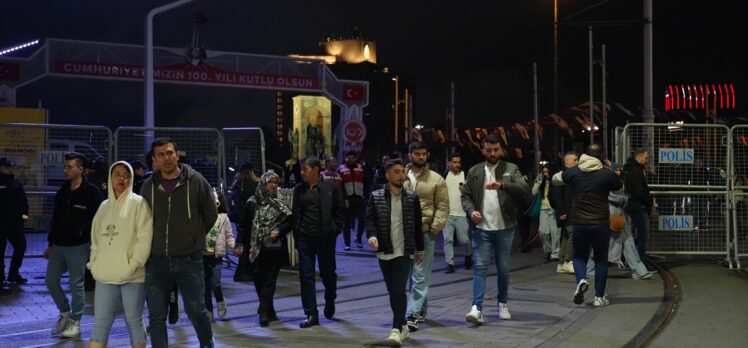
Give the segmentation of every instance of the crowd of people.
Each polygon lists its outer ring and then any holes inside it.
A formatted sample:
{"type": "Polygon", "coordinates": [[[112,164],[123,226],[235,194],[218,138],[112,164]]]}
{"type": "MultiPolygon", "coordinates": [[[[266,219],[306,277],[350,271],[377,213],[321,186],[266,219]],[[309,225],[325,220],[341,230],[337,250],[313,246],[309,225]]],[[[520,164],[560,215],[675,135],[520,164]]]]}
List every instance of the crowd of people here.
{"type": "MultiPolygon", "coordinates": [[[[381,164],[369,174],[354,151],[347,153],[341,165],[333,155],[323,159],[312,156],[299,160],[300,180],[294,187],[292,203],[278,196],[282,178],[272,170],[257,176],[249,164],[241,167],[229,198],[213,189],[201,174],[180,161],[178,145],[170,138],[156,138],[147,157],[152,172],[146,173],[143,163],[119,161],[93,175],[85,175],[86,157],[75,152],[65,155],[65,182],[55,195],[55,208],[44,256],[48,261],[45,283],[60,314],[50,334],[66,338],[80,337],[87,269],[95,285],[95,324],[90,335],[90,347],[106,347],[115,314],[115,304],[121,302],[132,347],[145,347],[149,334],[152,347],[168,347],[166,323],[178,320],[177,288],[201,347],[213,347],[214,297],[219,318],[226,317],[227,307],[221,286],[221,260],[229,253],[240,258],[234,281],[253,281],[259,302],[257,311],[261,328],[279,319],[273,303],[279,271],[289,264],[288,245],[291,233],[298,253],[300,296],[305,317],[299,328],[320,325],[316,292],[315,263],[324,287],[323,315],[330,320],[335,317],[337,292],[336,240],[343,233],[344,250],[368,246],[375,251],[394,318],[387,342],[398,345],[427,321],[429,289],[437,239],[443,233],[446,274],[455,273],[455,240],[465,248],[464,268],[473,270],[471,305],[464,320],[479,326],[484,323],[487,271],[493,257],[497,271],[497,299],[499,319],[511,320],[509,308],[510,259],[516,235],[531,215],[536,218],[546,262],[558,261],[556,272],[576,274],[573,303],[583,304],[588,287],[587,276],[595,277],[593,307],[610,304],[605,291],[609,262],[631,269],[633,279],[647,279],[653,275],[645,266],[648,219],[652,203],[644,172],[649,156],[646,150],[636,151],[623,167],[605,160],[599,146],[592,143],[580,157],[572,152],[563,155],[564,170],[556,172],[547,164],[534,180],[528,179],[517,165],[506,161],[499,137],[491,133],[481,140],[484,160],[463,171],[461,154],[450,154],[445,174],[432,170],[428,145],[417,141],[410,144],[406,160],[395,154],[384,155],[381,164]],[[60,281],[64,272],[69,272],[71,301],[66,295],[60,281]],[[149,327],[143,325],[143,309],[148,306],[149,327]]],[[[3,250],[7,239],[15,250],[7,280],[3,269],[3,294],[9,293],[6,282],[26,283],[20,273],[23,251],[23,222],[29,218],[24,189],[11,175],[12,162],[3,157],[0,162],[0,204],[3,250]]]]}

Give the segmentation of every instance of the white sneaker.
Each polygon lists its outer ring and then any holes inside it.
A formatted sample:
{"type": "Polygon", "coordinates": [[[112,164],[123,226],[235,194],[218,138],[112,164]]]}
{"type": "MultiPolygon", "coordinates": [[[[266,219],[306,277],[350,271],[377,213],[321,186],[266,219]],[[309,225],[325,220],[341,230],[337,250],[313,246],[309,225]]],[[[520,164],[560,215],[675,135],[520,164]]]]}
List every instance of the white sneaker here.
{"type": "Polygon", "coordinates": [[[400,338],[401,342],[404,341],[409,338],[409,329],[407,325],[408,324],[404,325],[403,325],[400,332],[400,338]]]}
{"type": "Polygon", "coordinates": [[[227,313],[227,307],[225,301],[226,300],[219,302],[217,302],[217,310],[218,316],[220,319],[224,319],[227,313]]]}
{"type": "Polygon", "coordinates": [[[393,328],[387,340],[387,342],[391,345],[396,346],[400,346],[401,342],[401,333],[398,329],[394,328],[393,328]]]}
{"type": "Polygon", "coordinates": [[[587,291],[588,287],[588,283],[585,279],[581,279],[576,287],[573,302],[578,305],[583,303],[584,301],[584,293],[587,291]]]}
{"type": "Polygon", "coordinates": [[[499,315],[500,319],[504,320],[508,320],[511,319],[511,314],[509,313],[508,306],[506,303],[499,303],[499,315]]]}
{"type": "Polygon", "coordinates": [[[51,335],[57,335],[63,332],[67,327],[68,323],[70,319],[70,312],[61,312],[56,323],[54,328],[51,331],[51,335]]]}
{"type": "Polygon", "coordinates": [[[483,324],[484,321],[482,315],[482,311],[478,310],[476,305],[472,305],[470,312],[466,315],[465,319],[467,322],[479,325],[483,324]]]}
{"type": "Polygon", "coordinates": [[[565,264],[558,264],[556,270],[557,273],[566,273],[565,264]]]}
{"type": "Polygon", "coordinates": [[[64,338],[76,338],[80,337],[80,320],[69,320],[66,329],[62,332],[61,337],[64,338]]]}
{"type": "Polygon", "coordinates": [[[606,306],[609,305],[609,301],[606,295],[602,297],[595,297],[593,302],[593,306],[598,307],[606,306]]]}

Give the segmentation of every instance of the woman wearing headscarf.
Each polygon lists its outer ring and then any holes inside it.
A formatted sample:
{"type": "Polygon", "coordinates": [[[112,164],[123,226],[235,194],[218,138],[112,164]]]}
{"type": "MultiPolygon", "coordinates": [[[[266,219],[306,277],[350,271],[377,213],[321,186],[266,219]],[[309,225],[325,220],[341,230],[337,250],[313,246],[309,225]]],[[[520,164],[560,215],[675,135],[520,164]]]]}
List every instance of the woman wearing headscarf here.
{"type": "Polygon", "coordinates": [[[117,304],[121,302],[130,336],[130,341],[133,347],[146,347],[146,334],[142,317],[146,297],[145,276],[145,264],[150,256],[152,239],[152,216],[149,206],[141,196],[132,192],[134,172],[130,165],[123,160],[113,164],[108,173],[108,199],[101,204],[93,220],[91,232],[91,248],[90,261],[87,265],[96,281],[94,304],[95,322],[91,337],[90,347],[105,347],[117,309],[117,304]]]}
{"type": "Polygon", "coordinates": [[[259,302],[258,313],[261,326],[267,326],[271,321],[278,320],[273,303],[273,298],[276,287],[276,283],[280,268],[288,264],[288,258],[286,240],[285,236],[291,229],[291,208],[287,202],[278,197],[278,187],[280,179],[274,172],[270,171],[262,175],[254,196],[250,198],[245,208],[244,223],[240,225],[238,241],[246,240],[246,234],[249,233],[249,246],[237,243],[233,253],[238,256],[242,253],[244,248],[249,247],[250,268],[253,272],[253,279],[259,302]],[[275,247],[271,246],[274,242],[281,245],[275,247]]]}

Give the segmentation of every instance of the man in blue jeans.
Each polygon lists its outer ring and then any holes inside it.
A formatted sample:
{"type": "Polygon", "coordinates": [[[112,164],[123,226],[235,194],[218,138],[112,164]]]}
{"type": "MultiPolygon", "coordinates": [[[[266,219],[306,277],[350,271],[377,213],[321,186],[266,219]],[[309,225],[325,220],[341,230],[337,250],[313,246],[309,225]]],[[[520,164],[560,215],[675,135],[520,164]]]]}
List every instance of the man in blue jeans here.
{"type": "Polygon", "coordinates": [[[170,138],[159,138],[153,142],[151,148],[159,169],[143,183],[141,194],[151,207],[153,218],[153,239],[150,257],[146,265],[146,283],[150,330],[152,347],[168,347],[168,338],[166,330],[166,319],[170,293],[175,282],[183,296],[186,311],[200,342],[200,347],[214,347],[213,336],[210,319],[205,306],[204,289],[204,269],[202,252],[206,245],[205,237],[215,222],[218,216],[211,186],[202,175],[186,164],[180,164],[177,145],[170,138]]]}
{"type": "Polygon", "coordinates": [[[566,184],[572,190],[573,202],[572,218],[573,226],[572,240],[573,246],[573,261],[577,284],[573,300],[575,304],[582,304],[584,300],[584,294],[588,288],[588,284],[586,280],[586,266],[592,247],[595,263],[595,298],[592,305],[597,307],[609,305],[609,301],[605,292],[607,281],[608,251],[610,236],[610,213],[608,203],[608,198],[610,191],[617,191],[623,186],[619,177],[609,169],[604,167],[602,163],[602,148],[597,144],[591,144],[580,158],[578,165],[555,175],[553,179],[554,184],[566,184]]]}
{"type": "Polygon", "coordinates": [[[84,300],[84,282],[86,266],[90,252],[91,224],[102,200],[99,190],[82,175],[86,158],[83,154],[70,153],[65,156],[65,162],[63,171],[66,181],[57,192],[55,198],[55,208],[53,213],[51,229],[48,238],[49,247],[44,251],[44,258],[48,260],[45,283],[60,313],[54,329],[50,332],[53,336],[59,334],[64,338],[74,338],[80,336],[80,320],[83,314],[84,300]],[[60,284],[61,278],[65,271],[69,271],[69,284],[72,297],[72,308],[60,284]]]}
{"type": "Polygon", "coordinates": [[[419,329],[419,324],[425,322],[428,305],[427,298],[432,270],[436,237],[442,230],[446,223],[449,210],[449,196],[447,186],[443,177],[436,172],[430,170],[426,164],[429,154],[426,143],[416,141],[409,144],[409,156],[412,162],[405,168],[408,179],[402,187],[416,192],[419,198],[422,213],[421,218],[421,230],[424,242],[424,257],[421,263],[411,262],[411,281],[408,298],[407,309],[407,324],[411,332],[419,329]]]}
{"type": "Polygon", "coordinates": [[[461,199],[463,208],[476,228],[472,240],[475,258],[473,281],[473,303],[470,311],[466,316],[466,321],[478,325],[483,324],[484,320],[482,315],[486,284],[486,272],[491,259],[492,247],[498,274],[497,278],[499,317],[503,320],[512,319],[507,306],[509,281],[509,260],[517,223],[518,209],[531,200],[530,188],[516,165],[502,160],[503,152],[496,135],[489,135],[484,138],[482,151],[487,161],[474,165],[468,172],[461,199]]]}

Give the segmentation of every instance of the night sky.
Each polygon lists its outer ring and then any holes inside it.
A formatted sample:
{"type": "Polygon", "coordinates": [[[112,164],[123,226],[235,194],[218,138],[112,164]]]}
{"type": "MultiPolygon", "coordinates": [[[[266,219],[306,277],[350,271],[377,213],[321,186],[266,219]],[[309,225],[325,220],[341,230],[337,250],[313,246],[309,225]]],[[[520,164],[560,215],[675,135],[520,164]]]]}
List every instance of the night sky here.
{"type": "MultiPolygon", "coordinates": [[[[348,34],[357,25],[364,37],[377,42],[378,63],[398,72],[415,76],[417,81],[415,118],[420,123],[435,125],[443,122],[449,99],[449,81],[455,81],[457,90],[457,126],[490,126],[530,118],[532,114],[532,62],[538,61],[541,116],[552,112],[552,40],[553,0],[515,1],[297,1],[198,0],[193,3],[159,16],[156,20],[155,45],[183,47],[192,40],[192,13],[197,11],[209,18],[200,31],[200,40],[207,49],[279,55],[319,53],[318,42],[323,35],[331,33],[348,34]]],[[[740,38],[738,24],[744,21],[738,0],[718,2],[654,1],[655,108],[662,109],[662,92],[667,83],[731,82],[736,84],[737,104],[741,109],[746,74],[740,65],[747,61],[746,46],[740,38]]],[[[601,1],[561,0],[559,4],[560,74],[559,105],[562,109],[588,100],[587,45],[587,22],[595,21],[596,56],[600,55],[599,44],[607,44],[608,74],[608,102],[620,102],[636,112],[642,103],[642,1],[612,0],[572,18],[566,17],[601,1]]],[[[90,0],[84,1],[32,0],[16,1],[4,0],[0,17],[0,48],[32,39],[50,37],[143,44],[144,18],[149,9],[170,1],[138,1],[90,0]]],[[[594,97],[600,100],[599,88],[594,97]]]]}

